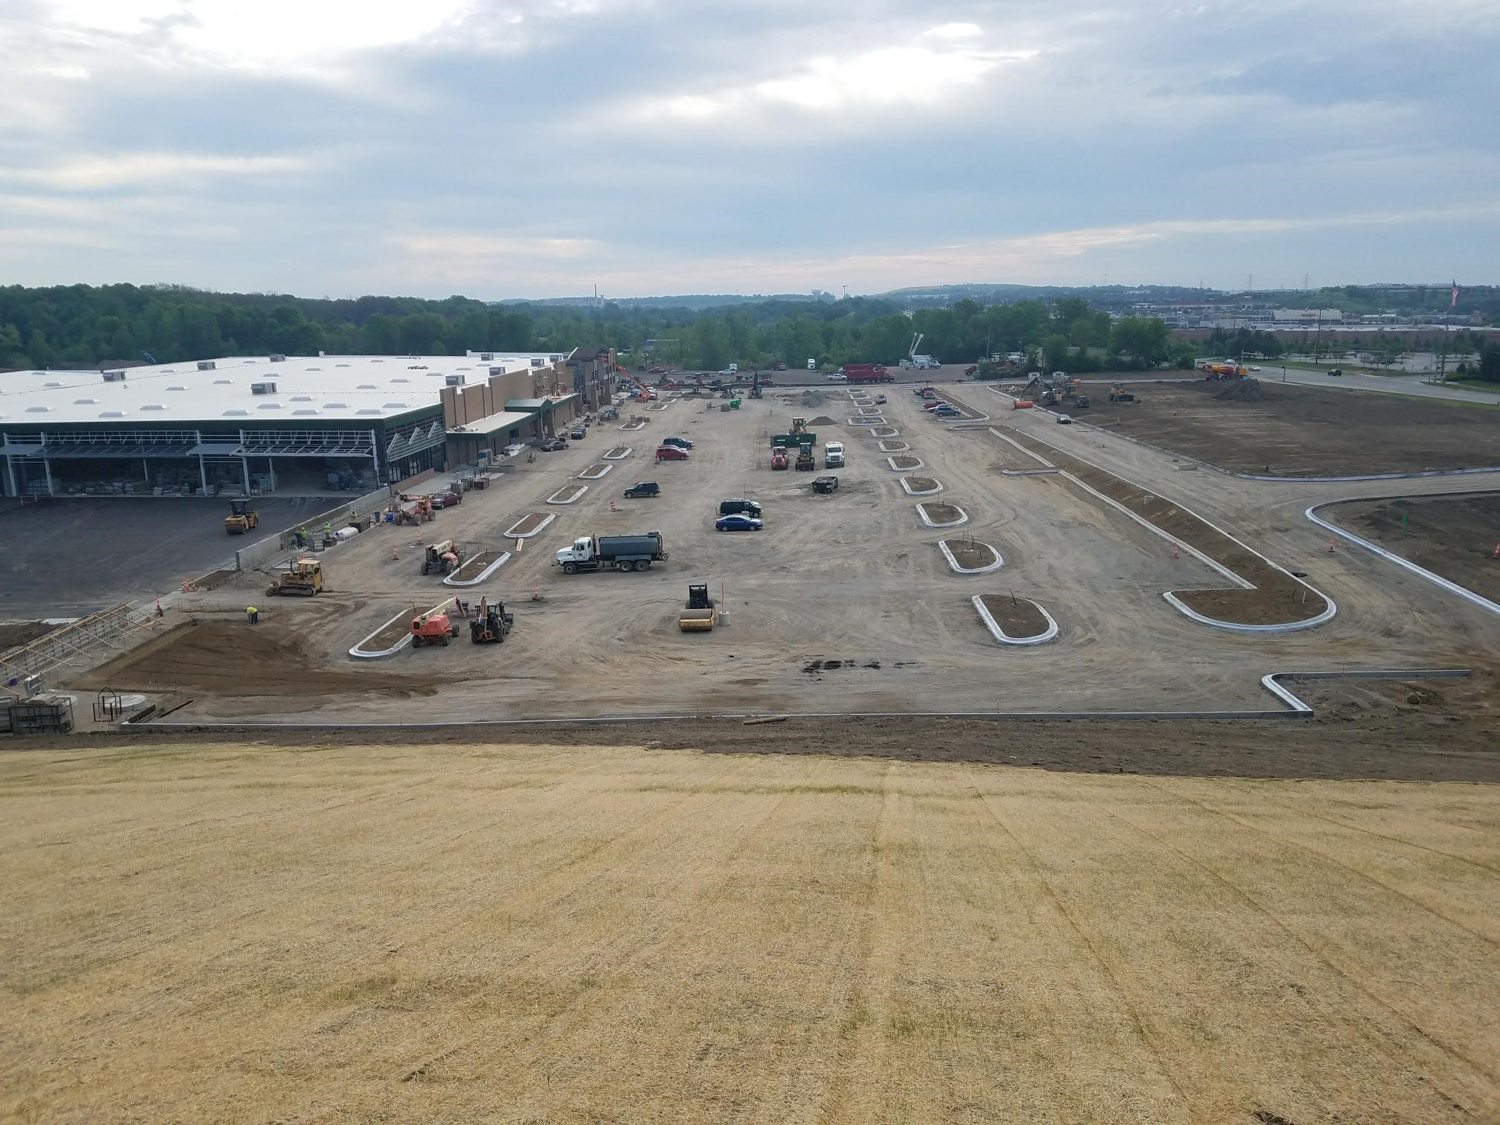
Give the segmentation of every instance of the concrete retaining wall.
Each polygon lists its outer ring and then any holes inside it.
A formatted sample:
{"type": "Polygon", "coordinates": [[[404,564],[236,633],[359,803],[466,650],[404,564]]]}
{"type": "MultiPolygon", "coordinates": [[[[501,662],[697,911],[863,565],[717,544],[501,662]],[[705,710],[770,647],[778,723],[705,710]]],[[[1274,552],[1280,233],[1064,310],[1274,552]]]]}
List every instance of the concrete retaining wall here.
{"type": "Polygon", "coordinates": [[[282,555],[290,553],[282,544],[290,541],[292,535],[299,527],[320,528],[326,522],[336,529],[347,525],[352,517],[383,509],[390,496],[388,489],[383,488],[332,508],[257,541],[235,552],[236,569],[241,571],[252,570],[278,560],[282,555]]]}

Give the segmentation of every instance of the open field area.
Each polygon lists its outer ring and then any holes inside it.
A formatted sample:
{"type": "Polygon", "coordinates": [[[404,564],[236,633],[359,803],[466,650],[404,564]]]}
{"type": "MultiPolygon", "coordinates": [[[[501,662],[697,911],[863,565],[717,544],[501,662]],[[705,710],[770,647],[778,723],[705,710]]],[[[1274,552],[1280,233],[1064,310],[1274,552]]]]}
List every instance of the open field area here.
{"type": "Polygon", "coordinates": [[[195,577],[233,558],[234,552],[259,538],[337,506],[341,500],[319,497],[257,498],[261,532],[234,536],[225,534],[223,520],[229,513],[228,500],[183,498],[163,499],[123,497],[106,499],[70,498],[47,501],[35,506],[0,505],[0,540],[9,546],[0,555],[0,616],[82,616],[117,602],[177,591],[185,577],[195,577]]]}
{"type": "Polygon", "coordinates": [[[1107,394],[1091,394],[1092,406],[1076,413],[1085,421],[1232,471],[1281,476],[1323,476],[1500,466],[1500,415],[1491,409],[1429,400],[1311,388],[1272,382],[1270,372],[1262,372],[1259,395],[1239,396],[1230,383],[1195,381],[1129,384],[1139,402],[1110,404],[1107,394]]]}
{"type": "Polygon", "coordinates": [[[0,757],[4,1030],[0,1043],[3,1113],[18,1120],[469,1120],[1255,1122],[1493,1120],[1500,1112],[1500,979],[1488,971],[1500,933],[1500,803],[1492,786],[1091,777],[1012,768],[551,745],[327,746],[308,740],[297,746],[142,744],[80,755],[26,752],[0,757]]]}
{"type": "Polygon", "coordinates": [[[1500,494],[1470,496],[1397,498],[1334,506],[1322,511],[1325,517],[1415,563],[1492,600],[1500,600],[1500,560],[1493,557],[1500,548],[1500,494]]]}

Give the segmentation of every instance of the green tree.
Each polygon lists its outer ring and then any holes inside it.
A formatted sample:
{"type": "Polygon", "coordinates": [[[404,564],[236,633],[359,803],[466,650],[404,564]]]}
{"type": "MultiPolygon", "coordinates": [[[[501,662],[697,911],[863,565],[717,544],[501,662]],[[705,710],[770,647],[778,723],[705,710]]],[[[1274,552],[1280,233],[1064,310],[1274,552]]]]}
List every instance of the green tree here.
{"type": "Polygon", "coordinates": [[[1060,370],[1065,370],[1068,357],[1069,347],[1067,337],[1059,333],[1047,337],[1042,346],[1042,351],[1049,371],[1060,370]]]}

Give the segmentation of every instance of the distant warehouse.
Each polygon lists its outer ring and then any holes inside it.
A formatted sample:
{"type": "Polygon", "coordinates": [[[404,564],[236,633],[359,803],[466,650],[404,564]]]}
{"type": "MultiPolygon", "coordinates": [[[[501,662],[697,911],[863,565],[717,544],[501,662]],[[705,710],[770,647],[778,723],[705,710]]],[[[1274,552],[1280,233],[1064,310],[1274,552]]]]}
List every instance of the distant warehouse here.
{"type": "Polygon", "coordinates": [[[484,463],[508,446],[555,435],[584,413],[606,405],[613,390],[613,353],[591,347],[568,353],[468,353],[464,356],[286,356],[232,357],[104,371],[20,371],[0,373],[0,495],[213,495],[222,492],[306,491],[323,487],[375,488],[433,469],[484,463]]]}

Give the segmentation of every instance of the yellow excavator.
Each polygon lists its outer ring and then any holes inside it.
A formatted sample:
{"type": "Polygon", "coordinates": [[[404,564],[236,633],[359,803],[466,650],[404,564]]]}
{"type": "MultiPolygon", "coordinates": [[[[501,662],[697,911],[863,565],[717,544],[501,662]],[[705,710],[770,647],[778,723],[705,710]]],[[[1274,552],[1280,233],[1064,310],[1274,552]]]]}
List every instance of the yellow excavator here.
{"type": "Polygon", "coordinates": [[[231,513],[224,521],[226,533],[233,535],[243,534],[258,527],[259,518],[258,513],[253,508],[250,500],[245,499],[231,501],[231,513]]]}

